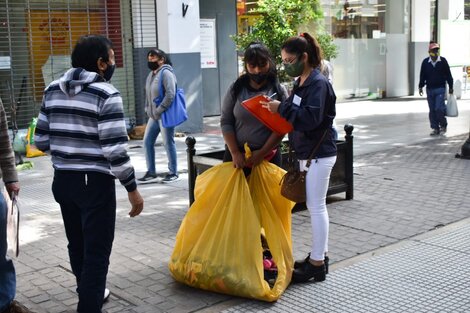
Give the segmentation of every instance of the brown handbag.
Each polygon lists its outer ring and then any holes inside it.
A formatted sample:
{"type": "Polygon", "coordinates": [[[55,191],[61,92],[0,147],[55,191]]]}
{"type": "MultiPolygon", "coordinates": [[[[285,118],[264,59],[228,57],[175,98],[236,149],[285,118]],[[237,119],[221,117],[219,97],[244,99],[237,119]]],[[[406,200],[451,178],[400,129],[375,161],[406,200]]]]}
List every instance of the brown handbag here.
{"type": "Polygon", "coordinates": [[[293,156],[293,152],[290,144],[289,144],[288,167],[288,171],[283,177],[280,182],[281,186],[281,195],[290,200],[294,202],[299,203],[306,202],[306,175],[312,159],[319,147],[325,137],[328,130],[325,130],[324,134],[312,151],[307,161],[306,166],[307,170],[300,171],[298,161],[293,156]]]}

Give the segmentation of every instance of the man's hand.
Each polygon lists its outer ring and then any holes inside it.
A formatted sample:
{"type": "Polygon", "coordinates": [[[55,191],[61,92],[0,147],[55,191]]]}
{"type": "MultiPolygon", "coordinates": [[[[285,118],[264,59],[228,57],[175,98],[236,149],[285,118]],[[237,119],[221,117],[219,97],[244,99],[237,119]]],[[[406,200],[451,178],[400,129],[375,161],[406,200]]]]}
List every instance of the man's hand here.
{"type": "Polygon", "coordinates": [[[449,90],[449,94],[453,94],[454,90],[453,92],[453,88],[450,88],[449,90]]]}
{"type": "Polygon", "coordinates": [[[17,182],[13,182],[5,184],[6,189],[11,199],[12,197],[13,199],[13,195],[18,195],[20,188],[19,183],[17,182]]]}
{"type": "Polygon", "coordinates": [[[142,212],[143,208],[144,201],[139,192],[136,188],[134,191],[128,193],[128,199],[132,206],[131,211],[130,210],[129,214],[130,217],[134,217],[138,215],[142,212]]]}
{"type": "Polygon", "coordinates": [[[423,89],[421,88],[419,88],[419,95],[422,96],[423,96],[423,89]]]}

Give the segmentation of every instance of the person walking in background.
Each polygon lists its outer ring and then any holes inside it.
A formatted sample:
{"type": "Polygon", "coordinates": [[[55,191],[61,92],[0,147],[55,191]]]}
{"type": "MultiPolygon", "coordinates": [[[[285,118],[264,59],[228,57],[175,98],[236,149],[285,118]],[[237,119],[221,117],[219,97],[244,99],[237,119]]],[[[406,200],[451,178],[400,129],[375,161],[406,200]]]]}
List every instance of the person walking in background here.
{"type": "Polygon", "coordinates": [[[170,183],[178,180],[176,143],[174,139],[175,127],[163,127],[160,115],[171,106],[176,94],[176,79],[169,56],[164,51],[157,49],[152,49],[147,53],[148,62],[148,66],[151,71],[148,75],[145,87],[145,108],[148,118],[144,138],[144,145],[147,168],[147,173],[142,177],[138,181],[147,182],[158,179],[155,163],[155,143],[160,132],[162,135],[162,139],[168,160],[168,166],[169,172],[162,180],[163,183],[170,183]],[[154,105],[154,100],[164,92],[163,100],[159,106],[154,105]],[[163,86],[164,90],[159,90],[159,85],[163,86]],[[163,84],[159,83],[162,79],[163,84]]]}
{"type": "Polygon", "coordinates": [[[35,145],[43,152],[49,151],[55,172],[52,187],[54,198],[60,205],[66,233],[71,267],[76,278],[79,301],[78,300],[77,312],[100,313],[103,302],[109,297],[109,290],[105,288],[110,256],[114,237],[116,213],[116,198],[115,177],[126,188],[131,206],[129,216],[134,217],[140,214],[143,209],[143,200],[137,189],[134,170],[126,149],[128,140],[124,116],[122,99],[118,90],[109,83],[115,68],[115,59],[112,44],[108,38],[97,35],[88,35],[80,38],[73,50],[71,57],[73,68],[69,69],[60,79],[53,82],[46,88],[38,119],[35,135],[35,145]]]}
{"type": "MultiPolygon", "coordinates": [[[[32,312],[15,300],[16,288],[16,275],[13,261],[7,257],[7,215],[8,209],[6,200],[1,192],[0,195],[0,313],[25,313],[32,312]]],[[[8,126],[5,112],[2,101],[0,99],[0,162],[1,176],[5,185],[6,190],[11,197],[18,194],[20,189],[18,181],[18,177],[15,165],[15,159],[8,133],[8,126]]]]}
{"type": "Polygon", "coordinates": [[[331,85],[326,77],[322,75],[319,68],[322,58],[320,46],[314,38],[307,33],[303,33],[299,36],[289,38],[282,46],[281,54],[286,73],[292,77],[298,77],[294,85],[292,93],[286,101],[272,101],[263,103],[263,106],[272,112],[278,112],[292,124],[294,129],[289,135],[289,142],[293,147],[301,170],[307,170],[306,181],[306,205],[309,211],[311,219],[312,237],[311,253],[303,260],[295,262],[292,278],[293,282],[306,282],[313,278],[314,281],[325,281],[328,270],[328,250],[329,218],[326,205],[326,198],[331,171],[336,161],[337,149],[332,126],[336,113],[335,107],[336,97],[331,85]],[[306,167],[307,160],[318,146],[310,166],[306,167]]]}
{"type": "Polygon", "coordinates": [[[244,56],[245,73],[240,76],[230,87],[225,96],[222,105],[220,121],[221,128],[226,146],[224,158],[224,162],[233,161],[234,167],[239,168],[244,168],[258,165],[265,159],[280,166],[281,162],[281,155],[278,146],[284,135],[279,135],[267,127],[261,122],[251,113],[241,105],[243,101],[261,94],[268,96],[275,94],[274,99],[278,99],[282,101],[287,98],[287,92],[285,87],[281,86],[277,78],[277,73],[275,64],[267,48],[264,44],[257,42],[253,42],[245,49],[244,56]],[[244,144],[247,143],[252,152],[252,157],[245,161],[244,144]]]}
{"type": "MultiPolygon", "coordinates": [[[[333,65],[328,60],[324,59],[323,58],[320,67],[320,72],[328,79],[329,83],[333,86],[333,65]]],[[[337,121],[333,120],[333,125],[332,125],[334,133],[334,136],[335,140],[338,140],[338,134],[336,122],[337,121]]]]}
{"type": "Polygon", "coordinates": [[[446,87],[446,81],[449,86],[449,93],[453,95],[453,79],[448,62],[445,58],[439,55],[439,46],[436,42],[431,42],[428,50],[429,56],[422,61],[420,72],[419,89],[419,95],[423,96],[423,88],[426,84],[426,91],[429,108],[429,115],[430,125],[432,129],[431,136],[436,136],[440,134],[445,134],[447,130],[446,107],[445,101],[446,87]]]}

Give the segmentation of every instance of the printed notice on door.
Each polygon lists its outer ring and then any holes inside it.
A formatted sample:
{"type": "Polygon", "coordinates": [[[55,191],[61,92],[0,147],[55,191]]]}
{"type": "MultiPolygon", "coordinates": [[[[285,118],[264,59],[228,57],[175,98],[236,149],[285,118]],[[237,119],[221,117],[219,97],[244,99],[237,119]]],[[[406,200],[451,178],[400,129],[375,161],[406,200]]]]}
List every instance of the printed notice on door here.
{"type": "Polygon", "coordinates": [[[216,38],[215,19],[200,19],[200,34],[201,56],[201,68],[217,68],[217,59],[216,42],[216,38]]]}

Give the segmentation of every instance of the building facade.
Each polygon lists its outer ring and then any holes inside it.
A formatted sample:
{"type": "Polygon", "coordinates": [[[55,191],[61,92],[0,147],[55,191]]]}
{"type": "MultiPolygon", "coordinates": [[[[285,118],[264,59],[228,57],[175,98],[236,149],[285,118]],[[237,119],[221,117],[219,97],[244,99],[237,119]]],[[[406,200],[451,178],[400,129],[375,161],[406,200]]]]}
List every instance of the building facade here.
{"type": "MultiPolygon", "coordinates": [[[[117,67],[112,82],[121,92],[129,127],[146,123],[143,100],[145,79],[148,74],[146,55],[149,50],[157,47],[170,54],[179,85],[186,92],[189,120],[179,127],[179,131],[192,132],[202,131],[203,117],[219,115],[221,102],[227,90],[239,73],[239,63],[235,45],[229,36],[241,31],[250,31],[250,26],[257,17],[250,15],[249,9],[256,6],[257,1],[237,0],[27,0],[0,0],[0,5],[5,9],[0,12],[0,95],[12,124],[16,121],[19,128],[25,128],[33,117],[37,116],[41,104],[43,88],[70,67],[70,54],[77,39],[82,35],[96,33],[108,36],[114,43],[117,67]]],[[[334,86],[339,98],[343,100],[385,96],[389,97],[410,95],[416,92],[420,61],[426,56],[429,40],[441,42],[441,51],[453,67],[454,77],[458,79],[463,67],[470,64],[470,0],[321,0],[325,29],[334,36],[339,49],[339,56],[332,61],[334,68],[334,86]]]]}

